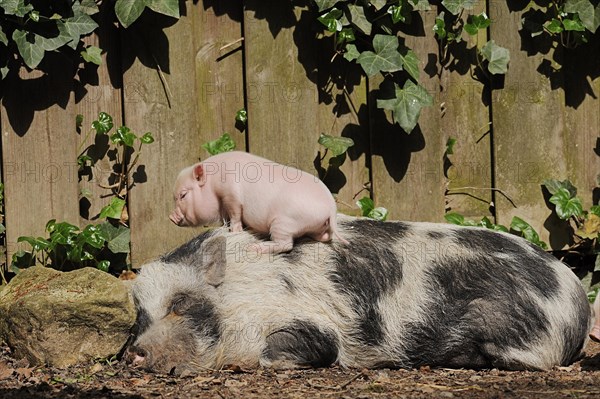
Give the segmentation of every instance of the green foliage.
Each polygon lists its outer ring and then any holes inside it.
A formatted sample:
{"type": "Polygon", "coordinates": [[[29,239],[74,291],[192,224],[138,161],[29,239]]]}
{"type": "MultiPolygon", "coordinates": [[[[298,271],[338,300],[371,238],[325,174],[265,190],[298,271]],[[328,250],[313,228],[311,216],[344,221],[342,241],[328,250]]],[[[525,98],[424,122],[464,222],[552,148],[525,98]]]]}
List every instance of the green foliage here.
{"type": "Polygon", "coordinates": [[[462,226],[477,227],[481,227],[493,230],[507,233],[509,232],[522,237],[536,245],[540,246],[543,250],[548,248],[547,244],[539,239],[539,235],[533,228],[533,227],[522,219],[515,216],[512,220],[509,228],[503,225],[492,223],[487,217],[483,217],[480,221],[467,220],[463,215],[455,212],[450,212],[443,216],[450,223],[462,226]]]}
{"type": "Polygon", "coordinates": [[[451,138],[448,138],[446,145],[445,155],[453,155],[454,153],[454,146],[456,145],[457,141],[455,138],[449,137],[451,138]]]}
{"type": "Polygon", "coordinates": [[[343,55],[344,60],[360,65],[367,76],[382,75],[385,82],[396,88],[388,96],[377,98],[378,107],[392,110],[394,121],[409,134],[416,125],[422,107],[432,105],[431,97],[423,87],[419,85],[420,69],[419,59],[413,51],[404,44],[404,40],[397,36],[403,26],[411,23],[413,13],[430,8],[428,1],[410,0],[397,0],[393,1],[379,0],[365,1],[343,0],[334,1],[322,0],[313,0],[318,10],[318,19],[329,34],[333,35],[337,54],[343,55]]]}
{"type": "MultiPolygon", "coordinates": [[[[414,51],[407,47],[403,38],[407,29],[418,18],[412,18],[415,12],[431,9],[429,2],[420,0],[373,0],[369,1],[343,0],[313,0],[318,12],[317,20],[325,27],[326,35],[333,35],[335,50],[347,61],[359,64],[368,77],[379,75],[383,77],[382,86],[394,87],[392,93],[383,93],[376,99],[377,107],[393,111],[393,119],[405,132],[410,133],[417,125],[421,109],[432,105],[432,98],[420,84],[420,62],[414,51]]],[[[443,51],[446,55],[448,46],[461,40],[463,26],[469,35],[476,35],[481,30],[487,29],[492,21],[484,13],[477,15],[468,13],[478,1],[475,0],[445,0],[437,7],[442,10],[436,19],[433,29],[443,51]]],[[[493,42],[489,42],[480,49],[477,65],[491,74],[506,73],[510,57],[508,51],[493,42]]],[[[440,62],[444,65],[445,57],[440,62]]]]}
{"type": "Polygon", "coordinates": [[[596,251],[600,250],[598,247],[598,240],[600,237],[600,205],[593,205],[588,211],[584,210],[581,199],[577,195],[577,189],[568,179],[561,181],[554,179],[548,179],[543,182],[543,185],[551,195],[549,201],[555,205],[555,212],[559,218],[568,222],[573,230],[574,237],[574,245],[578,247],[586,247],[591,248],[596,251]]]}
{"type": "Polygon", "coordinates": [[[233,151],[236,147],[235,143],[231,137],[228,133],[224,133],[222,136],[215,140],[206,143],[201,146],[211,155],[214,155],[226,152],[233,151]]]}
{"type": "MultiPolygon", "coordinates": [[[[444,64],[448,62],[449,47],[463,40],[463,29],[468,35],[477,37],[480,30],[485,30],[493,23],[485,13],[477,14],[469,14],[465,19],[463,10],[472,9],[476,1],[459,1],[443,1],[442,3],[450,13],[450,16],[442,10],[436,18],[433,30],[435,35],[439,43],[442,56],[441,64],[444,64]]],[[[482,71],[487,72],[493,75],[498,74],[505,74],[508,69],[508,64],[510,60],[510,54],[508,49],[498,46],[492,39],[480,47],[476,45],[477,49],[477,65],[482,71]]]]}
{"type": "Polygon", "coordinates": [[[95,267],[102,270],[107,271],[112,262],[123,263],[123,254],[129,253],[129,228],[121,225],[115,227],[107,221],[98,225],[88,225],[81,230],[77,226],[64,222],[57,223],[54,219],[48,222],[45,230],[49,234],[48,238],[24,236],[18,238],[18,242],[28,243],[32,251],[19,251],[12,255],[12,270],[17,272],[21,269],[33,266],[36,262],[60,270],[66,271],[84,267],[95,267]]]}
{"type": "Polygon", "coordinates": [[[48,53],[57,52],[76,60],[80,56],[82,61],[98,65],[102,63],[101,55],[102,51],[99,47],[85,45],[83,39],[98,29],[98,17],[101,8],[114,7],[115,14],[123,27],[128,27],[141,15],[146,7],[155,12],[179,19],[179,0],[123,0],[98,2],[94,0],[58,0],[50,1],[12,0],[0,0],[0,51],[5,54],[0,60],[0,68],[2,80],[13,69],[19,68],[21,63],[32,69],[36,69],[48,53]],[[18,64],[10,61],[16,59],[19,60],[18,64]]]}
{"type": "Polygon", "coordinates": [[[324,146],[327,150],[331,151],[333,156],[336,157],[341,155],[345,153],[348,149],[354,145],[354,141],[350,138],[344,137],[339,137],[323,134],[321,134],[319,138],[318,143],[324,146]]]}
{"type": "Polygon", "coordinates": [[[388,216],[388,209],[381,207],[375,207],[374,201],[368,197],[364,197],[359,200],[356,203],[361,210],[363,216],[380,221],[385,221],[388,216]]]}
{"type": "Polygon", "coordinates": [[[492,74],[506,74],[508,67],[508,63],[510,59],[510,55],[508,49],[498,46],[493,40],[489,40],[483,47],[480,52],[481,56],[488,62],[487,70],[492,74]]]}
{"type": "Polygon", "coordinates": [[[538,3],[533,12],[527,13],[524,19],[523,25],[532,37],[543,35],[548,35],[554,39],[562,46],[569,48],[577,47],[588,42],[590,38],[597,30],[600,25],[600,5],[598,1],[588,0],[555,0],[547,2],[538,3]]]}
{"type": "Polygon", "coordinates": [[[245,127],[247,124],[247,118],[248,120],[247,112],[246,110],[242,108],[243,109],[238,110],[235,117],[236,122],[242,123],[241,124],[245,127]]]}
{"type": "MultiPolygon", "coordinates": [[[[130,249],[130,230],[128,224],[127,197],[131,188],[130,175],[135,169],[143,146],[155,142],[152,134],[148,133],[138,136],[126,126],[120,126],[113,132],[114,124],[113,119],[109,114],[101,112],[91,124],[91,128],[81,143],[85,143],[90,135],[94,133],[95,142],[83,150],[77,158],[80,176],[92,174],[91,167],[106,155],[113,163],[113,171],[109,186],[99,186],[111,191],[112,197],[108,205],[104,206],[96,217],[102,220],[99,224],[89,224],[82,228],[66,222],[57,222],[51,219],[46,225],[47,237],[22,236],[16,241],[30,245],[28,250],[18,250],[12,257],[11,270],[17,272],[21,269],[32,266],[37,263],[60,270],[71,270],[83,267],[94,267],[107,272],[120,272],[128,268],[127,259],[130,249]],[[109,146],[100,157],[93,150],[102,143],[109,146]]],[[[83,115],[76,115],[76,129],[80,130],[83,123],[83,115]]],[[[91,191],[82,192],[82,198],[92,198],[91,191]]]]}
{"type": "Polygon", "coordinates": [[[378,99],[377,104],[378,108],[388,109],[393,111],[394,122],[398,123],[406,132],[411,132],[418,122],[421,110],[423,107],[432,105],[433,100],[430,94],[421,86],[416,84],[410,80],[407,80],[403,88],[395,84],[395,93],[393,99],[378,99]]]}

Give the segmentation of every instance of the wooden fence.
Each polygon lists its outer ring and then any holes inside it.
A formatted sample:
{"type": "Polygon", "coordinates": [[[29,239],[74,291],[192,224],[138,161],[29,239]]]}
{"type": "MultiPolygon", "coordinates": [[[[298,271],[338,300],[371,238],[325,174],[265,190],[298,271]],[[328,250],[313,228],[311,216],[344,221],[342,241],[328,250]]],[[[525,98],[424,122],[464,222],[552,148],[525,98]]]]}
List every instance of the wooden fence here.
{"type": "MultiPolygon", "coordinates": [[[[488,216],[506,225],[515,214],[529,221],[555,249],[565,246],[566,228],[556,220],[542,194],[541,182],[546,178],[572,179],[587,207],[592,204],[600,162],[598,138],[600,134],[600,48],[543,54],[532,50],[538,43],[519,30],[523,9],[505,1],[480,2],[479,9],[488,11],[493,22],[489,34],[500,45],[510,50],[511,60],[507,76],[484,85],[456,65],[440,71],[439,64],[432,73],[439,47],[431,31],[437,11],[421,12],[424,29],[421,36],[410,36],[408,44],[417,52],[426,71],[421,73],[422,83],[434,97],[434,105],[423,110],[418,127],[409,135],[390,122],[391,117],[375,107],[374,97],[380,82],[366,79],[350,67],[346,73],[353,89],[346,94],[336,86],[325,92],[332,53],[331,42],[317,40],[314,15],[307,2],[272,0],[182,1],[182,18],[177,21],[146,12],[138,23],[123,31],[106,22],[99,34],[88,39],[105,50],[103,65],[95,71],[81,70],[75,83],[64,59],[48,60],[53,76],[22,70],[22,81],[3,82],[1,116],[2,174],[5,185],[5,215],[8,255],[15,251],[17,236],[42,235],[46,221],[53,218],[83,225],[91,222],[80,213],[80,190],[86,187],[97,197],[108,193],[97,185],[108,176],[108,163],[99,163],[93,181],[79,180],[76,159],[85,135],[75,133],[75,115],[83,114],[86,127],[102,110],[114,116],[116,125],[125,124],[137,133],[152,131],[157,141],[142,153],[146,181],[135,186],[129,197],[133,263],[135,267],[191,237],[196,231],[176,227],[166,218],[172,207],[172,186],[178,170],[208,155],[200,145],[229,131],[239,148],[314,173],[314,160],[321,149],[317,142],[320,133],[352,137],[356,143],[332,184],[342,212],[356,214],[355,195],[365,187],[371,187],[375,204],[389,208],[391,219],[441,221],[448,208],[474,218],[488,216]],[[250,119],[246,133],[239,133],[234,127],[236,110],[246,107],[250,119]],[[458,140],[450,169],[444,171],[445,142],[451,136],[458,140]],[[558,60],[564,67],[555,71],[550,60],[558,60]]],[[[86,215],[95,215],[108,199],[94,201],[86,215]]],[[[114,15],[101,15],[108,22],[114,15]]]]}

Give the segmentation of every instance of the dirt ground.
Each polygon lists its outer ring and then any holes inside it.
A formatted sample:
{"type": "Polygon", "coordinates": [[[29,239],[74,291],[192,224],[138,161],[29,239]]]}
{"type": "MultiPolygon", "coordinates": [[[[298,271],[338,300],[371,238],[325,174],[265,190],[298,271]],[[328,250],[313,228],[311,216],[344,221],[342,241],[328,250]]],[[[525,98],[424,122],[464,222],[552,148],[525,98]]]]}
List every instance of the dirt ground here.
{"type": "Polygon", "coordinates": [[[586,349],[586,357],[571,366],[543,372],[509,372],[495,369],[484,371],[422,368],[417,370],[367,370],[331,368],[314,370],[275,371],[267,369],[260,369],[252,372],[238,369],[204,372],[199,375],[176,377],[149,373],[131,368],[122,362],[99,362],[72,367],[66,370],[43,367],[29,367],[26,361],[13,359],[7,347],[0,347],[0,399],[61,398],[109,398],[113,399],[154,398],[361,398],[517,398],[521,399],[530,398],[600,398],[600,344],[590,343],[586,349]]]}

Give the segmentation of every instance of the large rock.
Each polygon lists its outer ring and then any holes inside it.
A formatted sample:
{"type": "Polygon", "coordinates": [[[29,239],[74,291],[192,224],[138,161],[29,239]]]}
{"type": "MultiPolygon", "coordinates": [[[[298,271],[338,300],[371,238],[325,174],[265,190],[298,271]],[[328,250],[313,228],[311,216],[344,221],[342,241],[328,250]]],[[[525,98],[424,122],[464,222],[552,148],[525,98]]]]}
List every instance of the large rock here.
{"type": "Polygon", "coordinates": [[[46,364],[57,367],[64,367],[95,358],[106,358],[118,353],[127,341],[131,327],[135,319],[135,310],[126,283],[104,272],[91,268],[86,268],[69,272],[60,272],[53,269],[38,266],[21,271],[0,293],[0,341],[4,340],[13,350],[17,358],[26,357],[32,365],[46,364]]]}

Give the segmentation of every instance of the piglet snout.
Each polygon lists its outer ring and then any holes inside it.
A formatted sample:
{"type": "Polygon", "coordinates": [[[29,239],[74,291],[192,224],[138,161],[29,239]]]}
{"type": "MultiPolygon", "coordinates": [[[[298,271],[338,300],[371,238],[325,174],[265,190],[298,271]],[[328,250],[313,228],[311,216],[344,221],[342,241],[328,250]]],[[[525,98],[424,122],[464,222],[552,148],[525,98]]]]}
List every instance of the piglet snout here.
{"type": "Polygon", "coordinates": [[[179,213],[177,209],[170,214],[169,218],[175,225],[179,226],[183,226],[184,224],[184,219],[180,212],[179,213]]]}

